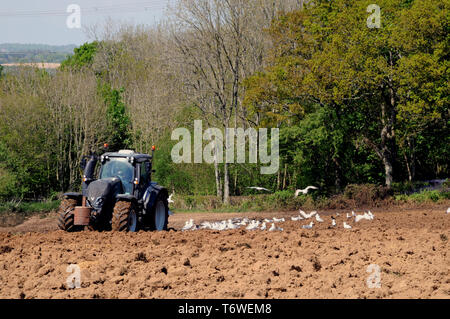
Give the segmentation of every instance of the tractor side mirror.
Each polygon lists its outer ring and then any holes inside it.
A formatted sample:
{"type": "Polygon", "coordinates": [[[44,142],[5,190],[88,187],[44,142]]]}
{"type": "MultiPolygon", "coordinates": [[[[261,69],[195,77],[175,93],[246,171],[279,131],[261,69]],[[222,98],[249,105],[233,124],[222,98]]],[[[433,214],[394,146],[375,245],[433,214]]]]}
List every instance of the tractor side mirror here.
{"type": "Polygon", "coordinates": [[[81,159],[80,166],[81,170],[84,171],[86,167],[87,164],[86,157],[84,157],[81,159]]]}

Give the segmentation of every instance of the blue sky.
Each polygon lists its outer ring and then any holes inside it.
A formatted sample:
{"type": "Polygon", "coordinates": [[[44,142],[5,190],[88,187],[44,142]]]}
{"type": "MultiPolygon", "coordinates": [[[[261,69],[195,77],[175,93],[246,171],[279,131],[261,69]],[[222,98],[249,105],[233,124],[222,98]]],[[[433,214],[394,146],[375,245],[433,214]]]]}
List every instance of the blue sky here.
{"type": "Polygon", "coordinates": [[[168,3],[175,0],[50,0],[16,0],[12,1],[2,1],[0,8],[0,43],[33,43],[57,45],[72,44],[81,44],[89,40],[82,27],[101,24],[110,17],[115,21],[119,21],[137,24],[146,24],[151,25],[160,20],[163,16],[168,3]],[[68,29],[66,21],[70,14],[66,10],[70,4],[78,4],[81,8],[81,29],[68,29]]]}

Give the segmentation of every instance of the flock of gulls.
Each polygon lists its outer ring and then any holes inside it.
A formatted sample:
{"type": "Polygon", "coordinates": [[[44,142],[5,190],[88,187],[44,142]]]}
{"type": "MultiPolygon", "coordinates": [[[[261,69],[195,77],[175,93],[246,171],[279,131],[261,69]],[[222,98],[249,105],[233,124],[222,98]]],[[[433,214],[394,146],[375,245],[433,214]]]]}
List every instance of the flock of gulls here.
{"type": "MultiPolygon", "coordinates": [[[[261,220],[244,218],[236,218],[215,222],[211,222],[205,221],[198,225],[196,225],[193,219],[188,220],[181,231],[208,230],[223,231],[244,228],[250,231],[254,230],[269,231],[283,231],[283,228],[275,226],[277,223],[286,222],[285,218],[274,218],[261,220]]],[[[302,226],[302,229],[313,229],[316,223],[324,223],[324,220],[316,210],[308,214],[301,210],[299,210],[299,215],[291,218],[292,221],[303,221],[312,220],[309,224],[302,226]]],[[[359,215],[352,211],[351,214],[347,213],[346,218],[348,220],[352,220],[356,223],[365,220],[371,221],[376,217],[369,211],[359,215]]],[[[330,228],[338,227],[337,226],[336,218],[332,215],[330,228]]],[[[343,226],[344,229],[352,229],[351,225],[344,221],[343,226]]],[[[336,217],[341,215],[337,212],[336,217]]]]}
{"type": "MultiPolygon", "coordinates": [[[[278,223],[285,222],[285,218],[274,218],[272,219],[265,219],[262,221],[257,219],[239,218],[235,218],[217,222],[210,222],[206,221],[198,225],[195,224],[193,219],[188,220],[182,230],[183,231],[190,231],[207,229],[219,231],[239,229],[245,227],[246,230],[277,231],[283,231],[283,228],[275,226],[278,223]]],[[[302,226],[302,229],[313,229],[316,223],[325,223],[317,211],[313,211],[308,214],[300,209],[299,211],[299,215],[291,218],[292,221],[303,221],[312,220],[309,224],[302,226]]],[[[346,216],[347,222],[352,220],[356,223],[360,222],[364,220],[371,221],[376,217],[369,211],[359,215],[352,211],[351,213],[347,213],[346,216]]],[[[295,198],[301,194],[306,194],[311,190],[317,190],[318,188],[314,186],[308,186],[307,188],[298,190],[295,193],[295,198]]],[[[331,215],[331,224],[328,228],[333,228],[337,227],[336,218],[331,215]]],[[[270,190],[260,187],[247,187],[252,190],[271,192],[270,190]]],[[[343,229],[352,229],[351,225],[344,221],[343,224],[343,229]]],[[[168,200],[169,203],[174,203],[171,194],[168,200]]],[[[450,214],[450,206],[445,213],[450,214]]],[[[341,216],[338,212],[336,216],[341,216]]]]}

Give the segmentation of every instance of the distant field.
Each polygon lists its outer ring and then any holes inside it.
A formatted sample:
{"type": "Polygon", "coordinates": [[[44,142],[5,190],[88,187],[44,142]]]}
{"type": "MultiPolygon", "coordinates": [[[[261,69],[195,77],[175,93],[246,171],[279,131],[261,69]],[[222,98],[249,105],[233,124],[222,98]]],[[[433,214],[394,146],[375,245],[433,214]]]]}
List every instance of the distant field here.
{"type": "Polygon", "coordinates": [[[60,63],[47,63],[44,62],[40,63],[9,63],[3,64],[1,65],[7,67],[11,67],[30,66],[35,67],[43,69],[55,69],[59,67],[60,65],[60,63]]]}

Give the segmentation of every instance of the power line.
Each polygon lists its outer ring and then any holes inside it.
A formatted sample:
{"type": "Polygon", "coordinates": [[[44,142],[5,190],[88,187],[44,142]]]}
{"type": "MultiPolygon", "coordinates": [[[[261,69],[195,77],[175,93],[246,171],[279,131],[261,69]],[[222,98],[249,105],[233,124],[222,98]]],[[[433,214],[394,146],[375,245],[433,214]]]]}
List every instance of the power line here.
{"type": "MultiPolygon", "coordinates": [[[[117,13],[122,13],[141,12],[146,11],[161,10],[166,7],[166,3],[156,3],[153,1],[144,1],[146,2],[130,3],[107,5],[102,5],[91,7],[81,7],[81,14],[84,15],[106,14],[117,13]]],[[[28,17],[51,16],[66,16],[71,13],[64,10],[35,10],[33,11],[0,11],[0,17],[6,18],[9,17],[28,17]]]]}

